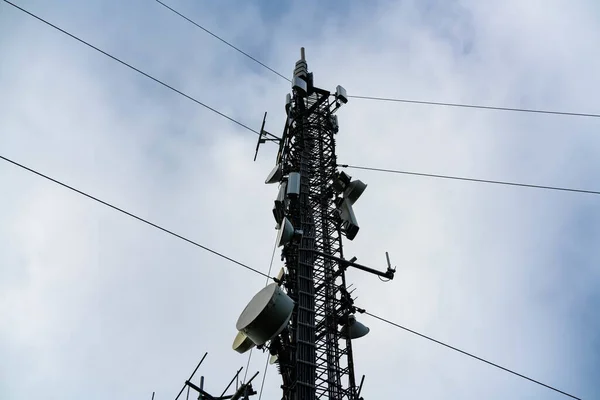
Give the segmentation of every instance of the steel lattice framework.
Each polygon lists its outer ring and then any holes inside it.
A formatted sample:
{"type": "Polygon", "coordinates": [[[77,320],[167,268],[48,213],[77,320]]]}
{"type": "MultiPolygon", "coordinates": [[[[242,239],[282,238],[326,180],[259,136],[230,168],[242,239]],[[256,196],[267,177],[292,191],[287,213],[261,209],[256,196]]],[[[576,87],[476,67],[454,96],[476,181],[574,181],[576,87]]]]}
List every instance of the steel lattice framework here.
{"type": "Polygon", "coordinates": [[[356,384],[351,340],[364,336],[369,330],[356,320],[355,313],[359,311],[347,289],[345,271],[350,266],[390,279],[395,275],[388,262],[387,272],[381,272],[345,259],[342,248],[342,236],[352,241],[359,229],[352,207],[367,186],[359,180],[352,181],[348,175],[337,170],[335,135],[338,131],[337,117],[333,114],[347,101],[346,91],[339,85],[334,93],[313,86],[313,73],[309,73],[302,48],[301,60],[297,62],[292,82],[292,94],[287,94],[286,105],[287,120],[281,138],[264,131],[264,119],[256,149],[255,156],[261,143],[270,141],[279,143],[276,165],[264,183],[281,183],[273,211],[279,233],[277,244],[283,247],[282,255],[287,271],[282,270],[274,284],[269,285],[257,294],[242,313],[236,325],[239,332],[234,341],[233,349],[243,354],[255,345],[262,349],[268,349],[281,374],[284,400],[359,400],[361,387],[356,384]]]}
{"type": "Polygon", "coordinates": [[[338,262],[318,255],[322,253],[342,258],[342,244],[341,221],[337,211],[332,185],[337,173],[335,147],[336,121],[332,116],[341,103],[327,91],[313,87],[310,95],[295,89],[288,110],[287,132],[281,145],[279,156],[285,174],[294,171],[300,172],[300,193],[296,201],[290,202],[289,211],[290,220],[295,227],[303,230],[300,241],[287,244],[283,251],[288,273],[285,285],[289,296],[297,303],[289,327],[289,341],[281,347],[279,358],[280,369],[283,379],[284,399],[306,400],[319,398],[338,399],[356,399],[356,388],[350,339],[341,339],[338,323],[342,315],[349,312],[349,296],[347,292],[344,270],[338,262]]]}

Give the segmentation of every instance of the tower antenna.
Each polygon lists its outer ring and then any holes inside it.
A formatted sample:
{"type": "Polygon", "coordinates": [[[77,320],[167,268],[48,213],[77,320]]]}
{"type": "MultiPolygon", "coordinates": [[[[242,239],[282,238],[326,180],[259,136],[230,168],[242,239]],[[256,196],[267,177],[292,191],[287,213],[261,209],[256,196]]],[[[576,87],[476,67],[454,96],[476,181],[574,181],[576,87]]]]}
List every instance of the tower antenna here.
{"type": "Polygon", "coordinates": [[[279,187],[273,210],[278,236],[277,245],[282,247],[282,258],[285,262],[285,270],[269,285],[256,294],[241,314],[236,325],[239,332],[232,347],[241,354],[255,346],[271,354],[271,361],[276,364],[281,375],[284,400],[312,400],[316,399],[359,400],[364,378],[356,384],[352,346],[355,339],[365,336],[370,330],[356,319],[357,308],[346,284],[346,271],[349,266],[390,280],[395,277],[386,252],[387,270],[383,272],[357,263],[355,257],[344,259],[342,239],[353,240],[360,230],[353,207],[368,185],[337,170],[335,135],[340,131],[335,111],[348,102],[346,90],[338,85],[333,93],[314,86],[313,74],[309,72],[304,48],[300,48],[300,58],[294,68],[291,93],[286,96],[286,121],[281,139],[270,135],[269,140],[279,143],[275,166],[264,182],[268,184],[278,183],[279,187]]]}

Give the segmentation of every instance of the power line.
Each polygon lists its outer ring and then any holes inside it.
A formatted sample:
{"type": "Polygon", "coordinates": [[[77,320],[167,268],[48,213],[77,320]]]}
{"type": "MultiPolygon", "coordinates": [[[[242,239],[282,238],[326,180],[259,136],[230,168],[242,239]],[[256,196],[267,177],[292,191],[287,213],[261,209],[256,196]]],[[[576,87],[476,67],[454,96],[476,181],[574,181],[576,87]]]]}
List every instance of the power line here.
{"type": "Polygon", "coordinates": [[[17,5],[7,0],[2,0],[6,3],[40,21],[49,26],[95,50],[127,67],[152,80],[157,83],[202,106],[219,115],[252,132],[260,135],[260,132],[257,131],[227,115],[213,108],[191,96],[158,79],[118,58],[80,38],[53,24],[40,17],[17,5]]]}
{"type": "MultiPolygon", "coordinates": [[[[153,227],[187,242],[247,269],[269,279],[269,275],[227,256],[171,231],[115,206],[55,179],[48,176],[21,164],[1,155],[0,159],[12,164],[27,171],[77,193],[131,217],[153,227]]],[[[581,400],[581,399],[545,384],[481,358],[439,341],[378,316],[365,311],[366,314],[414,334],[476,359],[530,381],[551,389],[575,399],[581,400]]]]}
{"type": "MultiPolygon", "coordinates": [[[[137,72],[148,78],[210,110],[246,129],[257,134],[261,133],[194,98],[112,55],[49,22],[13,3],[7,0],[2,0],[6,3],[33,17],[59,31],[137,72]]],[[[527,184],[502,181],[488,180],[453,176],[434,174],[429,174],[405,171],[347,165],[340,165],[342,167],[410,175],[446,179],[515,186],[590,194],[598,195],[600,192],[596,191],[527,184]]],[[[384,98],[361,96],[348,96],[356,98],[424,104],[490,109],[510,111],[518,111],[576,116],[600,117],[600,114],[590,114],[522,109],[468,105],[452,103],[446,103],[426,102],[410,100],[384,98]]],[[[173,12],[197,26],[259,64],[287,80],[289,80],[271,68],[216,35],[167,5],[159,0],[155,0],[159,3],[173,12]]]]}
{"type": "Polygon", "coordinates": [[[360,99],[393,102],[440,106],[466,108],[481,109],[503,111],[524,112],[529,113],[548,114],[568,116],[600,118],[600,114],[568,112],[547,110],[503,107],[468,104],[456,103],[450,103],[427,101],[423,101],[394,98],[390,98],[367,96],[356,96],[349,95],[348,97],[360,99]]]}
{"type": "Polygon", "coordinates": [[[595,191],[589,190],[568,188],[552,186],[547,186],[521,183],[502,181],[471,178],[455,176],[434,174],[421,173],[408,171],[359,166],[344,164],[340,164],[339,167],[356,169],[373,171],[409,175],[434,178],[455,180],[471,182],[494,184],[521,187],[570,192],[587,194],[600,195],[600,191],[595,191]]]}
{"type": "Polygon", "coordinates": [[[237,51],[241,54],[255,62],[288,82],[292,80],[288,78],[247,53],[227,41],[206,28],[202,26],[198,23],[172,8],[159,0],[154,0],[177,15],[204,31],[218,40],[224,43],[237,51]]]}
{"type": "Polygon", "coordinates": [[[205,246],[163,227],[131,213],[114,205],[64,183],[26,166],[1,155],[0,158],[1,159],[34,174],[59,185],[70,190],[86,197],[131,217],[152,227],[162,231],[189,243],[222,258],[263,276],[267,278],[271,278],[268,275],[258,270],[205,246]]]}
{"type": "MultiPolygon", "coordinates": [[[[567,116],[600,118],[600,114],[556,111],[520,108],[503,107],[456,103],[425,101],[406,99],[370,96],[348,95],[348,97],[357,99],[396,102],[416,104],[427,105],[465,108],[519,112],[558,115],[567,116]]],[[[225,40],[206,28],[159,0],[155,0],[159,3],[171,11],[204,31],[237,51],[290,83],[291,80],[267,65],[225,40]]]]}
{"type": "Polygon", "coordinates": [[[159,0],[155,0],[160,4],[171,11],[194,25],[225,44],[257,63],[275,74],[291,83],[291,80],[287,78],[283,75],[268,66],[255,58],[249,54],[240,49],[229,42],[223,39],[204,27],[174,9],[168,5],[159,0]]]}
{"type": "Polygon", "coordinates": [[[453,350],[495,367],[542,386],[574,399],[581,400],[582,399],[568,393],[519,373],[484,359],[435,339],[400,325],[389,320],[366,311],[364,313],[374,318],[411,333],[418,336],[426,339],[453,350]]]}

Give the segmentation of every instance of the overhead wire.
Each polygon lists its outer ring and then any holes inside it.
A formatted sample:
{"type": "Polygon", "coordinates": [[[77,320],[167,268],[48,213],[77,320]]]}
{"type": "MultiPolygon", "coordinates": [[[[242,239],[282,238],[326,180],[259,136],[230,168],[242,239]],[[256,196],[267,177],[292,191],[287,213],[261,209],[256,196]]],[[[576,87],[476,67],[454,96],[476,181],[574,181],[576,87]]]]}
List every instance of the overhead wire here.
{"type": "MultiPolygon", "coordinates": [[[[7,0],[2,0],[6,3],[14,7],[82,43],[116,61],[152,80],[225,118],[246,129],[256,134],[260,134],[260,132],[237,120],[211,107],[191,96],[156,78],[110,54],[87,42],[55,25],[19,6],[7,0]]],[[[558,187],[500,181],[480,179],[434,174],[430,174],[406,171],[348,165],[340,165],[341,167],[387,172],[410,175],[427,177],[458,180],[474,182],[515,186],[582,193],[591,194],[600,194],[599,191],[565,188],[558,187]]],[[[158,0],[154,0],[170,9],[171,8],[158,0]]],[[[235,49],[246,55],[246,53],[231,45],[235,49]]],[[[179,11],[171,10],[179,15],[179,11]]],[[[207,29],[200,26],[203,30],[207,29]]],[[[583,116],[582,113],[577,115],[583,116]]],[[[262,65],[259,61],[255,60],[256,61],[262,65]]]]}
{"type": "MultiPolygon", "coordinates": [[[[245,268],[262,276],[270,278],[268,275],[243,263],[182,236],[115,206],[107,202],[95,197],[35,170],[1,155],[1,159],[29,172],[59,185],[113,209],[160,230],[214,254],[237,265],[245,268]]],[[[358,310],[370,316],[426,339],[471,357],[512,374],[570,397],[578,400],[582,400],[575,396],[562,391],[509,369],[449,345],[413,330],[411,330],[384,318],[368,312],[364,310],[358,310]]]]}
{"type": "Polygon", "coordinates": [[[229,42],[218,36],[209,30],[187,17],[170,6],[166,4],[159,0],[154,0],[166,8],[194,25],[228,46],[234,49],[248,58],[282,78],[290,82],[292,81],[283,75],[268,66],[244,51],[229,42]]]}
{"type": "Polygon", "coordinates": [[[530,188],[578,193],[587,194],[600,195],[600,191],[587,190],[553,186],[548,186],[522,183],[505,181],[472,178],[457,176],[434,174],[423,173],[401,170],[379,168],[344,164],[338,164],[339,167],[346,168],[391,173],[433,178],[453,180],[501,185],[530,188]]]}
{"type": "Polygon", "coordinates": [[[487,364],[524,379],[552,390],[561,394],[577,400],[582,400],[582,399],[571,394],[563,391],[534,379],[492,362],[455,347],[413,330],[391,321],[387,319],[371,313],[365,310],[361,310],[367,315],[398,328],[440,345],[487,364]]]}
{"type": "Polygon", "coordinates": [[[239,121],[208,105],[176,88],[130,64],[103,50],[78,37],[40,17],[8,0],[2,0],[6,3],[66,35],[78,41],[112,59],[140,74],[169,89],[182,96],[234,123],[256,134],[260,135],[260,132],[239,121]]]}
{"type": "Polygon", "coordinates": [[[489,106],[472,104],[456,103],[444,102],[426,101],[407,99],[367,96],[353,95],[348,95],[347,97],[358,99],[405,103],[424,105],[428,105],[450,107],[465,108],[489,110],[502,111],[519,112],[528,113],[547,114],[567,116],[600,118],[600,114],[589,113],[571,112],[523,108],[517,108],[494,106],[489,106]]]}
{"type": "MultiPolygon", "coordinates": [[[[600,118],[600,114],[594,113],[568,112],[563,111],[547,110],[493,106],[447,102],[426,101],[409,99],[369,96],[355,95],[349,95],[346,97],[367,100],[394,102],[438,106],[478,109],[501,111],[532,113],[557,115],[577,117],[587,117],[600,118]]],[[[159,0],[154,0],[179,16],[240,53],[290,83],[291,80],[259,60],[219,36],[205,27],[194,21],[175,9],[159,0]]]]}
{"type": "Polygon", "coordinates": [[[215,255],[249,270],[268,278],[271,278],[266,274],[241,262],[227,256],[219,252],[201,244],[184,236],[174,232],[159,225],[107,202],[87,193],[40,172],[15,161],[4,156],[0,155],[0,159],[1,159],[18,167],[61,186],[115,210],[141,222],[191,244],[215,255]]]}

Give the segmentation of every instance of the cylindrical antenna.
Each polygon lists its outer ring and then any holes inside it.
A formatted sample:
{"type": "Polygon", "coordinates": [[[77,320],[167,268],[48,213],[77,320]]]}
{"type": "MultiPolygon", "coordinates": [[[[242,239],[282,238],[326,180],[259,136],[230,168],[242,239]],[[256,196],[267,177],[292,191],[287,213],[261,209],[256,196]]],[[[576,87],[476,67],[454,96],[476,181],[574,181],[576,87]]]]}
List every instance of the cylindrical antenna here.
{"type": "MultiPolygon", "coordinates": [[[[308,76],[308,70],[307,63],[305,59],[305,51],[304,47],[301,47],[301,58],[296,63],[294,71],[294,77],[301,77],[305,81],[308,76]]],[[[305,91],[306,89],[307,88],[302,89],[305,91]]]]}

